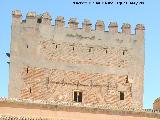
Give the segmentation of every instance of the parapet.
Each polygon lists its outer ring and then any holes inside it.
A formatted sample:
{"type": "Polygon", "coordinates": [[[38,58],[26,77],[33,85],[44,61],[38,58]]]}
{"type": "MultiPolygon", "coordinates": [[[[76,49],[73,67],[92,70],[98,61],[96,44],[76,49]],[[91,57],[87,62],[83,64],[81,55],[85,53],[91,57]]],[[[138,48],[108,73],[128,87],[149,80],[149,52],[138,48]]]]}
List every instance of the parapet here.
{"type": "MultiPolygon", "coordinates": [[[[46,12],[40,15],[37,15],[36,12],[28,12],[26,16],[26,20],[23,20],[24,23],[28,23],[28,25],[33,26],[34,26],[38,23],[39,24],[51,25],[51,23],[52,17],[48,14],[50,13],[46,12]]],[[[85,18],[82,24],[82,30],[86,32],[95,31],[93,30],[92,29],[92,24],[90,20],[86,19],[85,18]]],[[[16,23],[15,25],[22,22],[21,17],[22,15],[20,11],[18,10],[16,10],[12,12],[13,19],[13,23],[16,23]]],[[[65,23],[64,18],[63,16],[58,16],[55,20],[55,28],[61,28],[65,27],[65,23]]],[[[78,26],[79,22],[78,22],[77,18],[70,18],[69,22],[68,23],[69,28],[73,29],[74,30],[79,29],[78,26]]],[[[105,26],[104,21],[98,19],[95,25],[95,29],[96,31],[100,31],[105,32],[105,26]]],[[[109,27],[108,25],[109,31],[109,32],[113,34],[118,33],[118,26],[117,22],[110,22],[109,27]]],[[[139,36],[143,36],[145,28],[143,24],[137,24],[135,30],[135,34],[137,34],[139,36]]],[[[130,35],[131,33],[131,25],[127,23],[123,23],[122,28],[121,26],[122,32],[123,34],[127,34],[130,35]]]]}

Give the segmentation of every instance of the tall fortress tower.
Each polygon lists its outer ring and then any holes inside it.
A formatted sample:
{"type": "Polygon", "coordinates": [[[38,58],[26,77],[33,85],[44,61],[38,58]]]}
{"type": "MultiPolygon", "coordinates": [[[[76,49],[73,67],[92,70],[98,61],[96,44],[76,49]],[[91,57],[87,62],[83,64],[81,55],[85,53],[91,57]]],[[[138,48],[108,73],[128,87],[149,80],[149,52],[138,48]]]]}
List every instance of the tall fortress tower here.
{"type": "Polygon", "coordinates": [[[78,28],[78,20],[75,18],[71,18],[68,23],[68,27],[65,27],[65,22],[64,17],[58,16],[55,20],[55,25],[50,24],[52,19],[48,12],[38,15],[34,12],[30,12],[26,15],[26,19],[22,21],[22,15],[20,11],[17,10],[12,12],[12,32],[10,58],[10,70],[9,93],[9,97],[13,98],[17,98],[37,100],[51,100],[56,101],[71,102],[74,104],[87,104],[108,105],[121,107],[142,108],[143,104],[144,67],[144,26],[141,24],[137,24],[135,28],[135,34],[131,34],[131,25],[126,23],[122,24],[122,32],[118,32],[118,24],[111,21],[108,27],[110,31],[104,31],[105,27],[104,22],[99,20],[96,23],[94,31],[92,28],[92,23],[88,20],[86,18],[82,24],[82,28],[78,28]]]}

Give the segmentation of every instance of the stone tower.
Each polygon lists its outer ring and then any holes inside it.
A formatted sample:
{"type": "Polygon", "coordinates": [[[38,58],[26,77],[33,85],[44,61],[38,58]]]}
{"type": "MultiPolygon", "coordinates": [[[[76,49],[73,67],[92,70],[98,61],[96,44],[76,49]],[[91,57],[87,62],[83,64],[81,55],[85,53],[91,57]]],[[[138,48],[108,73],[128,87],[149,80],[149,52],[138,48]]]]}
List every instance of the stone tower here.
{"type": "Polygon", "coordinates": [[[99,20],[96,23],[94,31],[92,28],[92,23],[88,20],[86,18],[82,24],[82,28],[78,28],[79,21],[75,18],[71,18],[68,23],[68,27],[65,27],[65,22],[64,17],[58,16],[55,20],[55,25],[50,24],[52,19],[48,12],[38,15],[34,12],[30,12],[26,15],[26,19],[22,20],[22,15],[20,11],[17,10],[12,12],[12,36],[10,52],[10,72],[9,93],[9,97],[38,100],[50,100],[73,103],[74,104],[87,104],[108,105],[122,107],[142,108],[143,102],[143,92],[144,70],[144,26],[141,24],[137,24],[135,30],[135,34],[131,34],[131,25],[126,23],[122,25],[122,32],[118,32],[118,24],[115,22],[110,22],[108,27],[110,31],[105,31],[105,26],[103,21],[99,20]]]}

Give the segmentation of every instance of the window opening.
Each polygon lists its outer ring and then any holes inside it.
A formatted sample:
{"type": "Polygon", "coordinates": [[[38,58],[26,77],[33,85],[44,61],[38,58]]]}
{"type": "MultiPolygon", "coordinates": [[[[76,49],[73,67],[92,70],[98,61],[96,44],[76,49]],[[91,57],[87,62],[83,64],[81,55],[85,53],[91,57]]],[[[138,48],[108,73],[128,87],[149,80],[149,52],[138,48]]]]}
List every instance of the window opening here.
{"type": "Polygon", "coordinates": [[[30,86],[29,92],[31,93],[32,91],[30,86]]]}
{"type": "Polygon", "coordinates": [[[29,69],[28,66],[26,71],[28,74],[29,70],[29,69]]]}
{"type": "Polygon", "coordinates": [[[90,53],[93,47],[90,47],[89,50],[90,53]]]}
{"type": "Polygon", "coordinates": [[[82,92],[76,91],[74,91],[74,96],[73,97],[75,98],[73,98],[75,102],[82,102],[82,92]]]}
{"type": "Polygon", "coordinates": [[[120,100],[124,100],[124,92],[120,92],[120,100]]]}
{"type": "Polygon", "coordinates": [[[40,19],[39,17],[37,20],[37,23],[41,23],[42,21],[41,17],[40,19]]]}
{"type": "Polygon", "coordinates": [[[59,45],[56,45],[56,49],[58,46],[59,45]]]}
{"type": "Polygon", "coordinates": [[[129,83],[128,79],[128,75],[126,75],[126,79],[125,77],[126,81],[126,83],[129,83]]]}

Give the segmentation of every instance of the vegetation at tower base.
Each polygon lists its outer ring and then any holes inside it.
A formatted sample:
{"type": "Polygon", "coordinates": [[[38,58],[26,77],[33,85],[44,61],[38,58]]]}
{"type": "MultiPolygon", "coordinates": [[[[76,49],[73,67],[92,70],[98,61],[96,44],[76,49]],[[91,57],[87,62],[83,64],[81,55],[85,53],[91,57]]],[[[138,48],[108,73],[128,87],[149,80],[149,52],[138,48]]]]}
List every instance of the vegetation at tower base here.
{"type": "Polygon", "coordinates": [[[79,23],[77,18],[71,18],[68,23],[68,27],[65,27],[65,18],[59,15],[55,20],[55,24],[52,26],[52,18],[47,12],[40,15],[38,15],[34,12],[28,12],[25,20],[22,20],[22,15],[20,11],[13,11],[12,16],[12,36],[10,54],[10,70],[9,93],[10,98],[38,100],[44,100],[83,105],[89,105],[94,106],[98,105],[103,106],[117,106],[119,109],[124,107],[136,109],[142,109],[143,103],[143,92],[144,70],[144,27],[141,23],[136,25],[134,35],[131,31],[131,25],[127,23],[122,24],[122,32],[118,32],[118,24],[115,22],[110,22],[108,26],[109,30],[105,32],[105,23],[101,20],[97,20],[94,31],[93,29],[91,21],[86,18],[82,23],[82,28],[78,28],[79,23]]]}

